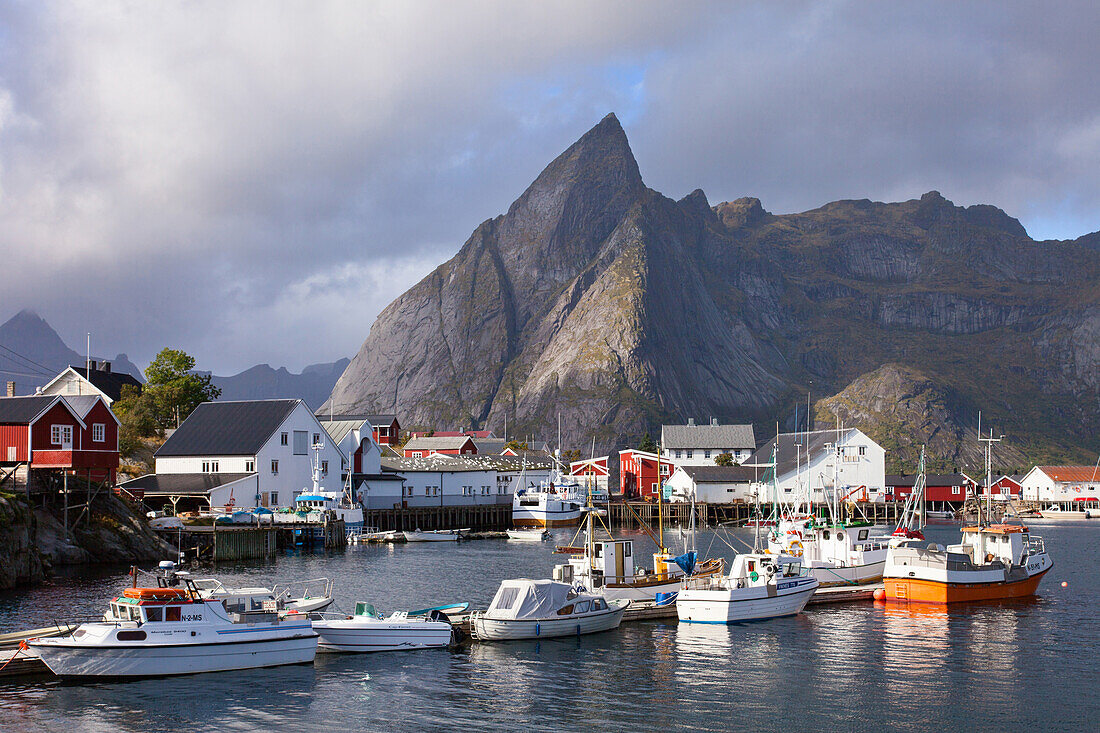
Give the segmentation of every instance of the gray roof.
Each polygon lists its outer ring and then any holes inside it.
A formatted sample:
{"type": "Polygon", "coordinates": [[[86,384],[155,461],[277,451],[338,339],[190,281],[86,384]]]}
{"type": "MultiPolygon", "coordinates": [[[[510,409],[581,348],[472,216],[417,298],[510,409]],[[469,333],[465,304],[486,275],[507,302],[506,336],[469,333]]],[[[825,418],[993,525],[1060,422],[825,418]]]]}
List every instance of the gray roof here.
{"type": "Polygon", "coordinates": [[[461,448],[468,442],[473,442],[473,439],[468,436],[444,437],[431,436],[433,437],[424,437],[414,438],[405,443],[404,450],[456,450],[461,448]]]}
{"type": "Polygon", "coordinates": [[[362,428],[367,421],[363,418],[355,419],[337,418],[333,420],[320,420],[321,425],[332,439],[333,443],[338,444],[353,430],[362,428]]]}
{"type": "Polygon", "coordinates": [[[696,483],[751,483],[758,480],[762,474],[761,470],[753,467],[733,466],[682,466],[681,469],[696,483]]]}
{"type": "Polygon", "coordinates": [[[83,420],[88,413],[101,399],[99,395],[63,395],[62,399],[69,403],[75,413],[83,420]]]}
{"type": "Polygon", "coordinates": [[[508,441],[502,438],[473,438],[474,442],[479,454],[499,454],[503,451],[505,446],[508,441]]]}
{"type": "MultiPolygon", "coordinates": [[[[771,464],[773,448],[778,440],[778,449],[776,459],[776,474],[781,477],[796,471],[800,464],[805,467],[807,456],[814,458],[826,450],[826,446],[838,442],[837,430],[820,430],[807,432],[783,433],[774,437],[758,449],[745,464],[771,464]]],[[[856,429],[841,430],[840,442],[843,444],[856,429]]]]}
{"type": "Polygon", "coordinates": [[[348,420],[368,421],[372,426],[390,426],[396,419],[396,414],[341,413],[337,412],[331,413],[326,406],[327,402],[322,407],[315,411],[315,417],[319,420],[343,421],[348,420]]]}
{"type": "Polygon", "coordinates": [[[0,397],[0,423],[19,424],[27,424],[49,406],[58,397],[51,395],[35,395],[37,396],[0,397]]]}
{"type": "Polygon", "coordinates": [[[201,403],[192,413],[155,453],[155,457],[254,455],[261,449],[302,400],[276,400],[222,401],[201,403]]]}
{"type": "Polygon", "coordinates": [[[145,494],[170,495],[207,493],[211,490],[255,475],[255,473],[199,473],[197,474],[150,474],[118,484],[123,489],[142,489],[145,494]]]}
{"type": "Polygon", "coordinates": [[[687,449],[755,450],[756,446],[752,424],[733,424],[723,425],[703,424],[701,425],[662,425],[662,449],[687,449]]]}
{"type": "Polygon", "coordinates": [[[433,471],[448,472],[473,472],[493,470],[479,462],[455,456],[437,454],[420,458],[394,458],[382,457],[381,464],[384,470],[400,473],[433,471]]]}

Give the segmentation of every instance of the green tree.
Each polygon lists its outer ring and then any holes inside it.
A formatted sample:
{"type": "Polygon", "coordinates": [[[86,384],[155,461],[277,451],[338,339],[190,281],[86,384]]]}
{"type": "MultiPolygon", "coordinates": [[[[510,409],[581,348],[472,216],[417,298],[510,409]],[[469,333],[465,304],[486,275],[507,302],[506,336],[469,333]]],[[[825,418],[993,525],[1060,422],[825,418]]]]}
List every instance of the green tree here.
{"type": "Polygon", "coordinates": [[[121,455],[131,455],[137,450],[141,438],[147,438],[160,435],[162,431],[157,419],[151,398],[139,388],[133,385],[123,385],[119,399],[112,404],[111,408],[120,421],[119,436],[119,446],[121,455]]]}
{"type": "Polygon", "coordinates": [[[195,359],[183,351],[164,348],[145,370],[147,381],[145,391],[149,396],[157,422],[162,428],[177,427],[200,403],[216,399],[221,393],[221,389],[211,384],[211,375],[194,374],[195,359]]]}
{"type": "Polygon", "coordinates": [[[582,459],[581,458],[581,451],[578,449],[569,449],[562,452],[562,460],[568,463],[582,459]]]}
{"type": "Polygon", "coordinates": [[[656,452],[657,448],[657,444],[648,432],[647,432],[641,440],[639,446],[639,450],[649,452],[656,452]]]}
{"type": "Polygon", "coordinates": [[[734,462],[732,454],[728,452],[724,452],[715,456],[714,461],[717,466],[730,466],[734,465],[734,462]]]}
{"type": "Polygon", "coordinates": [[[528,451],[529,447],[527,442],[522,442],[514,439],[509,441],[505,444],[504,449],[511,449],[517,452],[528,451]]]}

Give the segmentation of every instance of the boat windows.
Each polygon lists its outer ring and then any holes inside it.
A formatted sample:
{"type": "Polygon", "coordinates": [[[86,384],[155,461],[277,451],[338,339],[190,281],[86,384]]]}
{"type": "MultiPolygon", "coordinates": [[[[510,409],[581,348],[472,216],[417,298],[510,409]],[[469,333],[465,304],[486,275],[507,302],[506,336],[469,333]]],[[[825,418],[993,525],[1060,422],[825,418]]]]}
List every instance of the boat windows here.
{"type": "Polygon", "coordinates": [[[574,612],[574,607],[573,603],[563,607],[557,611],[557,614],[565,616],[570,615],[574,612]]]}
{"type": "Polygon", "coordinates": [[[170,622],[174,621],[178,623],[181,619],[181,607],[177,606],[169,606],[165,608],[165,620],[170,622]]]}
{"type": "Polygon", "coordinates": [[[600,559],[603,555],[603,544],[595,544],[595,557],[600,559]]]}
{"type": "Polygon", "coordinates": [[[607,607],[605,601],[602,599],[595,599],[592,603],[592,607],[594,611],[605,610],[607,607]]]}
{"type": "Polygon", "coordinates": [[[861,541],[866,540],[868,536],[869,530],[864,529],[859,531],[858,536],[858,540],[861,541]]]}
{"type": "Polygon", "coordinates": [[[519,588],[509,587],[501,590],[496,607],[500,609],[509,609],[514,605],[518,595],[519,588]]]}
{"type": "Polygon", "coordinates": [[[829,540],[830,538],[830,531],[828,530],[824,530],[822,535],[824,540],[829,540]]]}
{"type": "Polygon", "coordinates": [[[631,556],[632,548],[632,543],[626,543],[624,551],[624,555],[625,557],[629,557],[631,556]]]}
{"type": "Polygon", "coordinates": [[[575,604],[574,613],[585,613],[589,612],[591,603],[588,601],[583,601],[575,604]]]}
{"type": "Polygon", "coordinates": [[[122,630],[117,632],[117,639],[120,641],[144,641],[146,638],[146,632],[139,630],[122,630]]]}
{"type": "Polygon", "coordinates": [[[751,572],[755,570],[755,561],[751,560],[747,562],[747,568],[749,572],[751,572]]]}
{"type": "Polygon", "coordinates": [[[160,607],[147,607],[145,610],[146,621],[151,622],[159,622],[163,620],[163,609],[160,607]]]}
{"type": "Polygon", "coordinates": [[[844,540],[844,534],[842,531],[838,531],[836,535],[836,538],[841,541],[844,540]]]}

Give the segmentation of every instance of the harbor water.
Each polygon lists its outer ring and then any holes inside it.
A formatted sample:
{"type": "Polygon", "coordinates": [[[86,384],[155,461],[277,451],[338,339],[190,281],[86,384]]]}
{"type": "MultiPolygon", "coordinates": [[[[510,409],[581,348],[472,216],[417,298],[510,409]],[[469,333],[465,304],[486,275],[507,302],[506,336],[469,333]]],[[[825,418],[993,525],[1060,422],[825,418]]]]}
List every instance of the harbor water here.
{"type": "MultiPolygon", "coordinates": [[[[626,623],[617,631],[577,638],[458,646],[454,649],[353,655],[318,655],[315,665],[123,682],[64,684],[50,679],[23,679],[0,683],[0,730],[101,731],[257,730],[400,731],[648,731],[652,730],[745,731],[931,731],[1100,730],[1097,660],[1100,655],[1100,524],[1034,525],[1056,563],[1033,599],[949,607],[900,606],[869,602],[816,606],[796,617],[726,627],[678,624],[675,619],[626,623]]],[[[336,580],[337,609],[350,610],[361,599],[387,611],[461,601],[485,608],[502,578],[547,577],[562,558],[551,553],[553,543],[484,542],[354,546],[338,552],[280,555],[268,561],[220,565],[199,575],[216,575],[227,584],[255,585],[327,576],[336,580]]],[[[128,580],[125,568],[58,575],[46,586],[0,594],[0,632],[36,627],[80,615],[97,615],[128,580]]],[[[697,541],[702,555],[732,557],[739,542],[702,531],[697,541]]],[[[958,527],[929,527],[929,540],[957,542],[958,527]]],[[[634,534],[637,561],[649,557],[654,546],[644,535],[634,534]]],[[[553,542],[565,544],[572,534],[557,530],[553,542]]],[[[735,537],[751,542],[752,530],[737,530],[735,537]]]]}

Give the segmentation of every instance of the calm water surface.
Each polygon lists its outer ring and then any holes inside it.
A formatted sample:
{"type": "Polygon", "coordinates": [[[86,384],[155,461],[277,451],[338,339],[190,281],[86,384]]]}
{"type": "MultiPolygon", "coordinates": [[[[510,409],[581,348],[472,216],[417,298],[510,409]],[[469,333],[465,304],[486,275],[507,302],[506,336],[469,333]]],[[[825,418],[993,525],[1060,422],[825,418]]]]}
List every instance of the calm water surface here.
{"type": "MultiPolygon", "coordinates": [[[[797,617],[728,627],[678,625],[675,621],[627,623],[614,632],[560,640],[467,645],[457,649],[353,655],[319,655],[314,665],[164,679],[77,685],[46,681],[0,684],[0,730],[138,731],[221,730],[446,730],[495,731],[650,730],[857,731],[1100,730],[1100,627],[1098,623],[1100,524],[1036,526],[1055,562],[1036,599],[950,608],[897,607],[870,603],[817,607],[797,617]]],[[[228,583],[269,583],[325,576],[337,579],[337,608],[350,610],[358,599],[387,610],[405,609],[463,600],[484,608],[503,578],[548,577],[557,558],[550,545],[488,540],[452,546],[448,543],[357,547],[330,554],[285,554],[272,561],[218,566],[216,574],[228,583]]],[[[123,568],[56,578],[50,585],[0,596],[0,632],[38,626],[76,614],[99,614],[128,579],[123,568]]],[[[703,532],[699,547],[729,558],[734,552],[721,538],[703,532]]],[[[956,542],[958,528],[932,527],[929,539],[956,542]]],[[[638,556],[652,551],[651,542],[636,534],[638,556]]]]}

